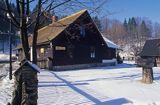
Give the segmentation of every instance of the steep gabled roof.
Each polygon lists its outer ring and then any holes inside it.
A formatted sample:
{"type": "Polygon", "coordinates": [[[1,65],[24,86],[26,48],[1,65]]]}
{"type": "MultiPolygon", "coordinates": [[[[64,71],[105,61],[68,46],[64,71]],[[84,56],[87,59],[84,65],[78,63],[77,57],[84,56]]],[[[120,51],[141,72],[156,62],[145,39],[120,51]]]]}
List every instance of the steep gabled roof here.
{"type": "MultiPolygon", "coordinates": [[[[52,40],[66,29],[69,25],[73,23],[82,15],[88,12],[87,11],[85,8],[84,10],[82,10],[76,13],[66,17],[57,21],[58,22],[53,22],[53,23],[42,28],[38,30],[37,44],[45,43],[46,42],[50,42],[48,41],[52,40]]],[[[29,45],[33,44],[32,43],[32,37],[31,35],[28,39],[29,41],[29,45]]],[[[22,46],[23,45],[19,44],[16,49],[22,48],[22,46]]]]}
{"type": "MultiPolygon", "coordinates": [[[[47,43],[48,42],[52,40],[62,33],[64,31],[65,31],[66,28],[70,26],[69,25],[73,23],[81,16],[85,14],[87,14],[87,10],[85,9],[86,10],[82,10],[76,13],[71,15],[59,20],[60,21],[54,22],[53,23],[42,28],[38,30],[37,44],[47,43]]],[[[106,45],[110,48],[118,48],[119,46],[115,44],[111,41],[106,38],[102,35],[101,35],[102,39],[106,45]]],[[[28,39],[29,41],[29,45],[33,44],[32,43],[32,37],[31,35],[28,39]]],[[[17,49],[22,48],[22,45],[21,44],[17,46],[17,49]]],[[[98,32],[101,34],[100,32],[96,26],[98,32]]]]}
{"type": "Polygon", "coordinates": [[[142,56],[160,56],[160,39],[151,39],[146,41],[142,51],[139,55],[142,56]]]}
{"type": "Polygon", "coordinates": [[[66,17],[60,20],[49,25],[44,27],[39,30],[38,29],[38,34],[37,43],[40,44],[38,43],[43,43],[53,39],[66,29],[67,27],[75,21],[83,14],[87,12],[86,8],[85,10],[82,10],[76,13],[66,17]]]}

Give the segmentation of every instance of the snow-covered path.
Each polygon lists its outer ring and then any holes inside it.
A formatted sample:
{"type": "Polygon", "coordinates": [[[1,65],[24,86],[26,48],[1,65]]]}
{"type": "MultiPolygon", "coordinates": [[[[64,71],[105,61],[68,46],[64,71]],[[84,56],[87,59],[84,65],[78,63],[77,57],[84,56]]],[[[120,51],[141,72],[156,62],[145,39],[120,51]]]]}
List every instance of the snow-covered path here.
{"type": "MultiPolygon", "coordinates": [[[[47,72],[43,71],[44,75],[39,75],[41,76],[39,80],[39,105],[71,105],[78,104],[76,105],[94,104],[93,102],[88,99],[90,99],[95,101],[99,100],[88,94],[89,93],[87,92],[91,91],[82,85],[87,85],[87,83],[73,83],[68,81],[57,75],[57,73],[51,72],[47,72]],[[79,88],[84,88],[84,89],[89,91],[85,92],[79,88]],[[87,96],[88,96],[88,98],[84,97],[87,96]],[[76,86],[80,85],[79,86],[79,87],[76,86]],[[45,97],[45,101],[44,99],[45,97]]],[[[92,93],[94,93],[93,91],[92,93]]]]}
{"type": "Polygon", "coordinates": [[[140,82],[141,78],[141,68],[137,68],[132,66],[123,64],[124,65],[119,65],[115,67],[100,67],[91,69],[70,71],[63,71],[59,72],[47,71],[43,70],[39,75],[39,91],[38,89],[39,94],[38,105],[160,105],[160,68],[154,68],[155,79],[154,83],[150,85],[144,84],[140,82]]]}

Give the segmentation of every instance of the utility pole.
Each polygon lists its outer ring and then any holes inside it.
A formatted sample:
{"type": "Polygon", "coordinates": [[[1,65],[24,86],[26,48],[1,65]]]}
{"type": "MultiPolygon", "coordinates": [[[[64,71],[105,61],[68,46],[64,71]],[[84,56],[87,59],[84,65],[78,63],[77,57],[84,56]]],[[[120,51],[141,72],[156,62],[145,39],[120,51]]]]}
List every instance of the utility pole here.
{"type": "Polygon", "coordinates": [[[9,53],[10,57],[9,56],[10,60],[10,64],[9,64],[10,66],[9,69],[10,67],[9,72],[10,70],[9,74],[9,78],[11,81],[12,77],[12,37],[11,32],[12,28],[11,30],[12,26],[12,22],[11,24],[12,21],[10,16],[7,12],[7,16],[8,18],[10,23],[9,30],[9,43],[10,55],[9,53]]]}
{"type": "Polygon", "coordinates": [[[9,40],[10,52],[10,67],[9,78],[11,81],[12,77],[12,41],[11,28],[11,24],[12,26],[11,22],[11,18],[10,20],[10,24],[9,33],[9,40]]]}

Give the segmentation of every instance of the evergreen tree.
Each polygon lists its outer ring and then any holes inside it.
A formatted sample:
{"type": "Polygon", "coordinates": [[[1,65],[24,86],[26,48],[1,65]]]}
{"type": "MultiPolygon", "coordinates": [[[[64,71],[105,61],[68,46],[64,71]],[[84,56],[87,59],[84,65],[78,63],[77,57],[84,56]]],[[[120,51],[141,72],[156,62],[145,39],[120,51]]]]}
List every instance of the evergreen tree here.
{"type": "Polygon", "coordinates": [[[129,17],[128,24],[128,29],[129,35],[132,28],[132,23],[130,18],[129,17]]]}
{"type": "MultiPolygon", "coordinates": [[[[45,11],[44,10],[41,14],[40,19],[40,27],[38,28],[41,28],[45,26],[50,24],[52,22],[51,18],[52,16],[50,15],[52,14],[45,11]]],[[[38,12],[37,9],[38,11],[38,7],[36,4],[35,9],[34,7],[32,13],[33,13],[31,17],[29,18],[34,21],[36,18],[36,16],[38,12]]],[[[29,28],[29,33],[33,33],[33,30],[35,26],[35,24],[32,24],[29,28]]]]}
{"type": "Polygon", "coordinates": [[[132,37],[135,43],[137,41],[138,37],[137,24],[134,17],[132,17],[131,22],[131,31],[132,37]]]}
{"type": "Polygon", "coordinates": [[[150,37],[151,32],[150,31],[148,27],[146,25],[145,21],[142,21],[141,25],[140,26],[140,33],[143,38],[144,39],[148,39],[146,38],[150,37]]]}
{"type": "Polygon", "coordinates": [[[125,18],[123,25],[126,32],[128,31],[128,24],[126,19],[125,18]]]}
{"type": "Polygon", "coordinates": [[[133,28],[135,28],[137,25],[134,17],[132,17],[131,22],[133,28]]]}
{"type": "Polygon", "coordinates": [[[129,37],[128,32],[129,34],[128,29],[128,24],[126,19],[125,19],[123,24],[124,32],[124,39],[125,43],[128,41],[129,37]]]}

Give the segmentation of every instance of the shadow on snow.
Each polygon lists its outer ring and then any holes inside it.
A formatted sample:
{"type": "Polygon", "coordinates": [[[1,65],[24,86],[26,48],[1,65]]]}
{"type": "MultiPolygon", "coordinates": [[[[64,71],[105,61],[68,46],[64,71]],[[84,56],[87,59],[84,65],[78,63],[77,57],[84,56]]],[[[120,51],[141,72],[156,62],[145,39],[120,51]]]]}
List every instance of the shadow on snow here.
{"type": "Polygon", "coordinates": [[[57,75],[56,73],[52,72],[51,72],[57,79],[61,80],[64,84],[63,85],[70,87],[72,89],[79,94],[80,94],[92,102],[96,103],[94,104],[97,105],[120,105],[128,103],[132,103],[132,102],[124,98],[120,98],[107,101],[103,102],[95,97],[84,91],[75,86],[76,85],[86,85],[86,83],[76,84],[70,82],[57,75]]]}

